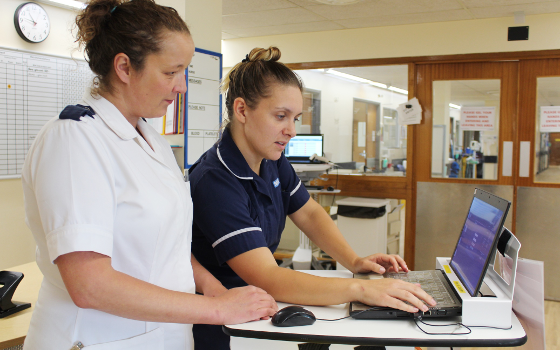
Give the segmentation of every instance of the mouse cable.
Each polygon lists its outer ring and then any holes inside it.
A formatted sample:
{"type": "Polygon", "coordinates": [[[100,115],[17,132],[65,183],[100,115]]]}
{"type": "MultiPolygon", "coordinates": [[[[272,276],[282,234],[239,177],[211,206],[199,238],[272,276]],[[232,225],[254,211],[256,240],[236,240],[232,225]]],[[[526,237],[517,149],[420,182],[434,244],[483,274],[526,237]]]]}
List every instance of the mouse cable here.
{"type": "Polygon", "coordinates": [[[460,322],[448,324],[432,324],[424,322],[421,318],[414,318],[415,323],[420,330],[426,334],[431,335],[464,335],[469,334],[472,332],[471,328],[487,328],[503,330],[508,330],[512,329],[512,326],[505,328],[496,327],[490,326],[467,326],[460,322]],[[426,325],[436,327],[455,326],[459,326],[467,329],[469,332],[457,333],[434,333],[425,331],[418,323],[418,321],[426,325]]]}
{"type": "Polygon", "coordinates": [[[377,307],[372,307],[367,309],[356,313],[353,315],[349,315],[341,318],[333,319],[321,319],[317,318],[316,320],[325,321],[337,321],[352,317],[360,314],[371,310],[376,308],[377,307]]]}

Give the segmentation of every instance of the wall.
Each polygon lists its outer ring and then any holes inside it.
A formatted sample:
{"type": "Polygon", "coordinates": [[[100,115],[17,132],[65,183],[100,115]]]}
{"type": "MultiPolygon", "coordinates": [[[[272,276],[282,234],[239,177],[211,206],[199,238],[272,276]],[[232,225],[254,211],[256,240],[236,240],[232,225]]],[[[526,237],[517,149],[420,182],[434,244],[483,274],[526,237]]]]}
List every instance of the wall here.
{"type": "Polygon", "coordinates": [[[335,162],[352,161],[352,138],[353,106],[354,98],[380,103],[380,112],[384,107],[396,109],[397,105],[406,101],[407,96],[369,85],[349,81],[330,76],[319,70],[302,70],[296,72],[302,79],[306,88],[321,91],[321,131],[325,136],[324,152],[331,155],[331,160],[335,162]]]}
{"type": "MultiPolygon", "coordinates": [[[[25,215],[23,205],[23,193],[20,178],[11,180],[0,180],[0,242],[2,242],[2,254],[0,254],[0,270],[35,260],[35,244],[31,234],[24,221],[25,215]]],[[[49,36],[44,42],[37,44],[31,44],[20,39],[15,30],[13,22],[13,16],[17,6],[27,1],[19,0],[0,0],[0,46],[12,48],[29,50],[44,53],[82,58],[82,54],[75,50],[76,46],[71,30],[76,12],[52,6],[41,4],[48,13],[51,21],[51,32],[49,36]]],[[[221,48],[221,0],[208,0],[204,1],[190,0],[157,0],[159,4],[174,7],[182,17],[186,19],[197,47],[220,52],[221,48]]],[[[177,140],[182,144],[182,134],[177,140]]]]}
{"type": "Polygon", "coordinates": [[[276,45],[282,50],[282,61],[288,63],[311,62],[376,58],[442,55],[475,53],[560,49],[560,36],[549,35],[560,32],[560,13],[552,14],[527,16],[524,25],[530,26],[530,40],[507,42],[507,27],[516,26],[513,17],[406,25],[343,30],[234,39],[223,40],[224,66],[229,67],[240,61],[252,48],[276,45]]]}

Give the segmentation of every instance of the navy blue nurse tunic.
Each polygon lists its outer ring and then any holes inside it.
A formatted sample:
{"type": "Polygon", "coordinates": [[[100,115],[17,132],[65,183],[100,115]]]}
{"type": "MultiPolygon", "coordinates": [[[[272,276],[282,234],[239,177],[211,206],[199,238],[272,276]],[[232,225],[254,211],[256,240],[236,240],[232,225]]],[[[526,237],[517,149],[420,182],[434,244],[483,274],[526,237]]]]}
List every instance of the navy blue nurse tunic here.
{"type": "MultiPolygon", "coordinates": [[[[222,139],[210,149],[189,169],[189,177],[194,210],[192,251],[198,261],[228,289],[248,285],[225,263],[230,259],[250,250],[262,247],[268,247],[272,253],[277,249],[285,224],[286,216],[299,210],[311,198],[290,164],[283,155],[276,161],[262,160],[259,176],[250,168],[227,129],[223,134],[222,139]]],[[[195,342],[195,349],[229,349],[229,337],[222,332],[221,326],[195,325],[193,331],[195,342]]]]}

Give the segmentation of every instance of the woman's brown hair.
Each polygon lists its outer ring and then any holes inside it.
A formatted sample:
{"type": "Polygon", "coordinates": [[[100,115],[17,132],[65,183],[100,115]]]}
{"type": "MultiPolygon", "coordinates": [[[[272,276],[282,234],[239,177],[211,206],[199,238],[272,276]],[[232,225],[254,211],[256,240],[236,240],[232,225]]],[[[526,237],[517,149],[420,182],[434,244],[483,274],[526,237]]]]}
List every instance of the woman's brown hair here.
{"type": "Polygon", "coordinates": [[[113,70],[113,59],[118,53],[125,53],[129,58],[133,69],[139,71],[143,69],[146,56],[160,51],[162,42],[164,38],[165,30],[190,34],[188,27],[174,8],[157,5],[154,0],[90,0],[86,8],[76,17],[77,37],[76,41],[84,48],[90,68],[96,75],[94,82],[94,94],[99,90],[111,92],[113,88],[108,78],[113,70]]]}
{"type": "MultiPolygon", "coordinates": [[[[303,91],[303,85],[301,80],[298,75],[289,68],[279,61],[281,54],[280,50],[276,47],[269,47],[268,49],[260,48],[255,48],[239,63],[232,68],[222,82],[222,92],[225,93],[225,102],[227,113],[231,122],[233,114],[233,104],[236,98],[240,97],[243,98],[248,107],[253,109],[257,106],[261,99],[270,97],[271,93],[270,88],[272,84],[277,84],[297,87],[301,91],[303,91]]],[[[227,123],[224,128],[229,128],[231,123],[227,123]]]]}

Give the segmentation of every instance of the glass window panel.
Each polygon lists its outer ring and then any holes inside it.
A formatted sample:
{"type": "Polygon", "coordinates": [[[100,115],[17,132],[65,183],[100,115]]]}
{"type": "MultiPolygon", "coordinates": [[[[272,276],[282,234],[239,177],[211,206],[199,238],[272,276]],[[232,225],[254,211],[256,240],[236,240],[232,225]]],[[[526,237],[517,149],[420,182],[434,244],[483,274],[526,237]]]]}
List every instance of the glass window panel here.
{"type": "MultiPolygon", "coordinates": [[[[408,99],[408,65],[391,65],[389,66],[345,67],[329,69],[298,70],[297,74],[301,77],[307,92],[311,90],[320,93],[321,118],[317,120],[320,124],[320,129],[324,136],[324,147],[326,157],[338,164],[347,171],[357,172],[366,171],[368,175],[404,176],[404,168],[406,164],[407,126],[399,125],[396,110],[399,104],[405,103],[408,99]]],[[[306,98],[304,93],[304,113],[306,110],[306,98]]],[[[304,116],[302,126],[309,120],[304,116]]],[[[313,116],[312,124],[317,122],[313,116]]]]}
{"type": "Polygon", "coordinates": [[[452,178],[475,179],[497,180],[499,152],[500,79],[490,80],[465,80],[433,81],[432,150],[432,161],[431,165],[432,177],[437,178],[452,178]]]}
{"type": "Polygon", "coordinates": [[[548,183],[560,183],[560,77],[541,77],[537,79],[537,100],[536,123],[534,171],[535,177],[535,182],[548,183]]]}

